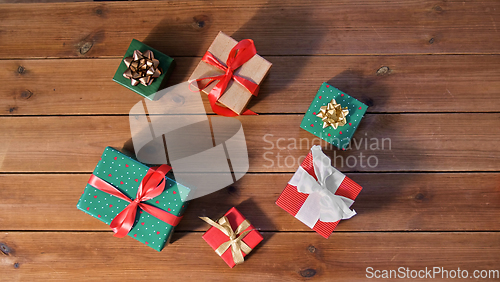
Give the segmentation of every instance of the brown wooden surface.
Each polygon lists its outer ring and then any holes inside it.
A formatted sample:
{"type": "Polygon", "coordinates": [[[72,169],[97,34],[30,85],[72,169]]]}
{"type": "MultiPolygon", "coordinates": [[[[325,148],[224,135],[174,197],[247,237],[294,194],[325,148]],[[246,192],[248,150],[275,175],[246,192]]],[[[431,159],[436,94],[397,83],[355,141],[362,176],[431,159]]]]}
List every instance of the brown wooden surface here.
{"type": "MultiPolygon", "coordinates": [[[[435,267],[468,270],[500,270],[500,145],[500,2],[495,0],[475,1],[263,1],[223,1],[94,2],[27,4],[0,4],[0,207],[0,280],[5,281],[122,281],[142,279],[167,281],[366,281],[366,267],[391,270],[401,267],[418,270],[435,267]],[[189,78],[201,57],[220,30],[236,39],[253,38],[259,54],[274,64],[258,95],[248,106],[261,115],[240,118],[246,135],[251,172],[229,187],[192,201],[173,238],[174,242],[159,253],[129,238],[116,239],[106,225],[75,209],[83,188],[105,146],[130,147],[128,112],[142,97],[110,80],[133,37],[175,58],[177,66],[167,84],[172,86],[189,78]],[[343,152],[323,145],[326,153],[337,161],[336,166],[364,188],[353,207],[359,215],[342,222],[328,241],[273,204],[311,145],[320,141],[298,126],[321,83],[326,81],[370,106],[354,137],[362,145],[343,152]],[[230,269],[200,237],[208,227],[197,216],[218,217],[235,205],[266,237],[243,264],[230,269]],[[370,138],[390,138],[391,147],[377,150],[370,149],[370,138]],[[368,167],[365,160],[369,157],[378,159],[377,167],[368,167]],[[358,158],[354,167],[345,162],[348,157],[358,158]],[[358,163],[361,153],[366,165],[358,163]]],[[[495,281],[496,279],[468,279],[460,280],[495,281]]],[[[456,281],[439,277],[435,281],[456,281]]],[[[410,281],[433,281],[425,278],[410,281]]]]}
{"type": "MultiPolygon", "coordinates": [[[[273,63],[272,70],[262,85],[259,96],[251,100],[250,107],[258,113],[302,113],[306,111],[321,83],[326,81],[367,104],[369,113],[394,112],[497,112],[500,101],[500,56],[495,55],[465,56],[431,56],[319,56],[265,57],[273,63]],[[385,66],[389,68],[389,74],[378,70],[385,66]]],[[[59,60],[49,59],[45,60],[0,60],[0,81],[5,87],[0,93],[0,115],[95,114],[128,114],[132,106],[139,101],[141,97],[108,79],[114,75],[121,59],[73,59],[59,60]]],[[[176,58],[177,65],[168,84],[173,85],[187,80],[201,58],[182,58],[176,58]]]]}
{"type": "Polygon", "coordinates": [[[6,4],[1,7],[2,21],[6,23],[0,31],[3,47],[0,53],[1,58],[22,58],[122,56],[130,42],[122,37],[125,30],[127,38],[135,38],[174,56],[202,56],[219,30],[239,38],[251,38],[255,40],[259,53],[265,55],[412,54],[498,54],[500,39],[497,35],[500,3],[495,0],[471,1],[373,1],[369,0],[347,1],[288,1],[284,2],[260,0],[238,4],[231,0],[211,2],[201,1],[164,1],[146,5],[142,2],[92,3],[60,3],[44,5],[44,9],[35,9],[29,5],[6,4]]]}
{"type": "MultiPolygon", "coordinates": [[[[381,174],[361,173],[346,174],[364,187],[353,207],[360,215],[341,223],[336,230],[341,231],[497,231],[500,227],[500,222],[490,220],[500,216],[500,192],[497,187],[500,182],[500,173],[418,173],[385,173],[381,174]]],[[[108,231],[110,227],[99,221],[91,218],[74,207],[83,190],[81,184],[88,180],[89,174],[74,175],[68,174],[9,174],[0,176],[0,197],[3,201],[0,207],[0,214],[4,215],[2,226],[2,230],[79,230],[108,231]],[[15,189],[9,187],[36,187],[36,189],[15,189]]],[[[179,231],[206,230],[205,225],[197,216],[216,217],[235,205],[259,229],[265,231],[311,231],[306,226],[273,204],[291,177],[291,172],[277,174],[249,174],[231,186],[209,195],[192,201],[182,221],[178,227],[179,231]]]]}
{"type": "MultiPolygon", "coordinates": [[[[455,113],[453,114],[399,114],[367,115],[354,135],[355,140],[351,143],[352,150],[340,151],[328,146],[318,138],[299,127],[303,115],[264,115],[240,117],[246,136],[251,172],[295,172],[300,157],[304,157],[313,144],[324,146],[326,152],[341,171],[500,171],[500,149],[497,145],[500,137],[500,113],[455,113]],[[368,167],[367,158],[374,156],[368,167]],[[378,140],[379,147],[370,139],[378,140]],[[357,159],[356,164],[352,157],[348,160],[349,155],[357,159]],[[362,164],[360,160],[360,156],[365,160],[362,164]]],[[[0,171],[7,172],[92,172],[105,147],[110,146],[120,149],[130,138],[130,129],[127,116],[53,116],[49,117],[0,117],[0,148],[3,152],[0,162],[0,171]],[[85,148],[84,152],[77,148],[85,148]]]]}
{"type": "MultiPolygon", "coordinates": [[[[243,265],[230,269],[225,264],[201,238],[201,233],[177,233],[174,243],[161,253],[151,253],[147,246],[139,244],[129,237],[119,240],[111,236],[110,232],[63,232],[14,232],[0,234],[0,240],[10,242],[11,254],[2,258],[3,269],[2,274],[14,280],[57,280],[68,281],[77,277],[87,280],[137,281],[137,276],[144,280],[161,281],[182,281],[186,280],[209,281],[249,281],[253,279],[261,281],[305,281],[309,279],[316,281],[366,281],[366,268],[385,269],[391,264],[395,270],[401,267],[420,270],[433,265],[447,269],[466,269],[471,276],[474,270],[493,269],[498,267],[497,262],[500,258],[500,237],[497,232],[475,233],[346,233],[337,233],[328,241],[314,233],[279,232],[265,232],[263,242],[243,265]]],[[[437,279],[437,281],[453,281],[453,279],[437,279]]],[[[416,281],[433,281],[428,279],[420,279],[416,281]]]]}

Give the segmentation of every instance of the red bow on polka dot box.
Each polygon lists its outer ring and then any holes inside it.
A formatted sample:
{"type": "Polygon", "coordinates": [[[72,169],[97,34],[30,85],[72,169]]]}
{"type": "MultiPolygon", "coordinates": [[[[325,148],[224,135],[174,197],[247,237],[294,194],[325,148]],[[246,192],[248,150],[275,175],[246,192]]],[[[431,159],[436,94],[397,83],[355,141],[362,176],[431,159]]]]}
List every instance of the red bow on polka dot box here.
{"type": "Polygon", "coordinates": [[[341,220],[350,218],[356,214],[356,211],[349,209],[362,189],[362,187],[331,166],[331,160],[322,152],[321,147],[316,145],[312,147],[310,151],[276,202],[276,204],[315,231],[324,237],[328,238],[341,220]]]}
{"type": "Polygon", "coordinates": [[[354,98],[330,85],[324,82],[318,91],[316,96],[311,104],[302,121],[300,127],[326,141],[341,149],[345,149],[349,144],[353,135],[356,130],[368,107],[364,104],[354,98]]]}
{"type": "Polygon", "coordinates": [[[150,167],[110,147],[107,147],[88,182],[82,195],[77,205],[79,209],[109,225],[115,233],[115,237],[123,237],[127,235],[143,243],[156,250],[161,251],[169,239],[175,227],[181,219],[187,205],[185,200],[191,190],[166,176],[170,169],[166,164],[156,167],[150,167]]]}

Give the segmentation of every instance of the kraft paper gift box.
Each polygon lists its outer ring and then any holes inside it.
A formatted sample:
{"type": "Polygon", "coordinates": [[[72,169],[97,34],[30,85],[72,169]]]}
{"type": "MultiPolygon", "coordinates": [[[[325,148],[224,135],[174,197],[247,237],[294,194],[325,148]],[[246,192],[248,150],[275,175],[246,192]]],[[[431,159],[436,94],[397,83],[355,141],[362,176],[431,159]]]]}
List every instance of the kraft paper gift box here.
{"type": "Polygon", "coordinates": [[[333,167],[331,165],[331,160],[322,152],[321,147],[316,145],[312,147],[310,151],[277,200],[276,204],[325,238],[328,238],[341,220],[350,218],[356,214],[350,207],[362,189],[362,187],[333,167]]]}
{"type": "Polygon", "coordinates": [[[150,100],[154,99],[156,92],[162,89],[166,81],[170,76],[172,71],[175,66],[175,61],[170,57],[153,48],[148,46],[137,40],[133,39],[124,56],[112,80],[150,100]],[[154,71],[148,74],[147,85],[143,85],[139,80],[139,78],[135,80],[136,85],[131,85],[133,84],[131,79],[124,76],[124,75],[129,69],[125,61],[128,58],[132,58],[133,62],[134,53],[137,49],[142,55],[148,55],[148,51],[152,51],[152,58],[158,60],[158,64],[155,69],[153,65],[153,70],[159,69],[161,73],[158,77],[154,77],[154,71]],[[151,76],[151,81],[149,81],[149,76],[151,76]]]}
{"type": "MultiPolygon", "coordinates": [[[[218,103],[228,108],[238,115],[243,114],[247,106],[253,95],[244,87],[233,79],[231,79],[228,84],[227,87],[218,100],[218,103]]],[[[235,76],[239,76],[255,84],[260,85],[270,70],[272,64],[257,54],[233,71],[235,76]]],[[[237,41],[220,31],[219,33],[209,48],[206,54],[210,53],[223,65],[227,67],[227,62],[231,51],[238,43],[237,41]]],[[[224,74],[224,71],[202,60],[198,65],[192,74],[189,80],[192,80],[224,74]]],[[[204,88],[206,81],[198,81],[198,88],[208,95],[217,83],[217,81],[213,81],[204,88]]]]}
{"type": "Polygon", "coordinates": [[[237,264],[243,263],[243,258],[263,240],[262,236],[246,218],[233,206],[222,218],[215,222],[205,216],[200,218],[212,225],[202,237],[219,255],[224,260],[228,266],[232,268],[237,264]],[[234,238],[238,247],[236,251],[240,254],[233,254],[230,236],[227,235],[233,235],[234,238]],[[230,234],[226,234],[229,228],[231,230],[230,234]]]}
{"type": "Polygon", "coordinates": [[[122,230],[121,232],[141,242],[158,251],[162,250],[172,234],[175,227],[182,217],[188,202],[183,201],[188,196],[190,189],[176,182],[168,176],[164,176],[164,172],[168,171],[169,166],[151,167],[141,163],[134,158],[108,146],[104,151],[78,203],[77,208],[103,222],[110,225],[115,217],[128,208],[130,213],[132,208],[136,210],[136,215],[130,222],[132,226],[129,232],[122,230]],[[162,179],[165,184],[164,189],[159,195],[141,202],[139,206],[131,206],[130,201],[137,198],[137,192],[141,185],[143,191],[154,188],[156,183],[151,184],[155,176],[158,180],[162,179]],[[159,211],[161,219],[156,217],[159,211]]]}
{"type": "Polygon", "coordinates": [[[322,84],[302,121],[300,127],[326,141],[341,149],[345,149],[349,144],[355,131],[358,127],[368,107],[361,102],[325,82],[322,84]],[[332,99],[336,105],[332,107],[332,99]],[[349,113],[345,114],[346,109],[349,113]],[[330,103],[330,109],[328,108],[330,103]]]}

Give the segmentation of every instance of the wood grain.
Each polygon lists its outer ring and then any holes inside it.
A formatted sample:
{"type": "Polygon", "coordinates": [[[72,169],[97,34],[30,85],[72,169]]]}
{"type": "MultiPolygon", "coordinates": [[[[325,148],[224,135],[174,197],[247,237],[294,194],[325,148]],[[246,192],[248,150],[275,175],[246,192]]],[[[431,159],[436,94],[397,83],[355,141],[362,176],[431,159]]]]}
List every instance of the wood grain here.
{"type": "MultiPolygon", "coordinates": [[[[336,231],[493,231],[500,229],[498,218],[500,214],[500,173],[445,173],[395,174],[391,173],[377,174],[351,173],[347,176],[364,187],[353,206],[358,215],[339,224],[336,231]]],[[[0,206],[0,230],[6,231],[23,230],[82,230],[95,230],[110,231],[109,226],[76,209],[76,205],[90,175],[38,174],[8,174],[0,176],[0,198],[3,202],[0,206]]],[[[260,231],[312,231],[306,226],[278,207],[274,203],[292,176],[291,172],[283,174],[248,174],[233,185],[207,196],[193,200],[176,231],[203,231],[207,229],[205,225],[198,217],[203,216],[218,218],[235,205],[260,231]]]]}
{"type": "Polygon", "coordinates": [[[78,3],[30,4],[23,5],[7,4],[0,6],[1,21],[0,40],[3,46],[0,51],[0,58],[30,58],[122,56],[133,37],[161,51],[174,56],[202,56],[219,31],[223,31],[238,40],[249,38],[255,39],[260,55],[367,54],[499,54],[500,39],[497,26],[500,21],[500,3],[494,0],[476,1],[390,1],[376,2],[368,0],[346,1],[277,1],[269,2],[265,0],[253,1],[244,5],[236,5],[230,0],[209,2],[201,1],[138,2],[78,3]]]}
{"type": "MultiPolygon", "coordinates": [[[[276,57],[268,57],[273,66],[268,77],[263,83],[258,97],[253,98],[250,104],[251,109],[259,113],[305,113],[321,83],[326,81],[368,105],[368,112],[374,113],[387,112],[497,112],[500,101],[500,55],[483,56],[394,56],[276,57]]],[[[0,115],[95,114],[127,114],[135,103],[141,100],[140,96],[111,81],[121,59],[57,60],[48,60],[0,60],[0,82],[3,86],[0,96],[0,115]]],[[[187,80],[201,58],[176,58],[177,66],[168,84],[173,85],[187,80]]],[[[207,112],[211,112],[208,102],[205,98],[207,112]]]]}
{"type": "Polygon", "coordinates": [[[50,3],[69,2],[89,2],[93,0],[0,0],[0,3],[41,3],[50,3]]]}
{"type": "MultiPolygon", "coordinates": [[[[354,135],[350,150],[340,151],[333,148],[299,127],[303,115],[265,115],[240,117],[245,132],[249,156],[250,172],[294,172],[313,144],[321,144],[332,159],[332,164],[342,171],[500,171],[498,140],[500,133],[500,113],[485,114],[399,114],[367,115],[354,135]]],[[[70,116],[56,117],[0,117],[0,172],[92,172],[105,146],[122,148],[125,143],[129,143],[130,131],[127,116],[70,116]]]]}
{"type": "MultiPolygon", "coordinates": [[[[264,233],[264,240],[247,258],[244,264],[231,269],[223,262],[203,240],[200,233],[177,234],[177,240],[159,253],[129,238],[119,239],[111,236],[111,232],[101,233],[88,232],[80,233],[12,232],[14,233],[0,233],[0,241],[11,247],[11,253],[0,260],[0,268],[3,278],[9,281],[39,280],[64,281],[74,280],[99,281],[105,280],[136,281],[138,276],[147,281],[184,280],[211,281],[229,280],[262,281],[304,281],[311,278],[317,281],[332,281],[332,278],[344,281],[366,281],[366,268],[371,267],[375,270],[406,268],[413,270],[425,270],[425,268],[442,267],[449,270],[466,269],[471,276],[474,270],[497,269],[500,258],[500,233],[413,233],[409,234],[393,233],[339,233],[327,240],[314,233],[264,233]]],[[[440,275],[435,277],[440,281],[454,281],[447,279],[440,279],[440,275]]],[[[429,281],[429,279],[412,279],[412,281],[429,281]]]]}
{"type": "MultiPolygon", "coordinates": [[[[496,0],[472,1],[442,0],[406,1],[338,0],[246,1],[222,0],[4,4],[8,2],[30,2],[34,0],[0,0],[0,227],[0,276],[2,281],[124,281],[142,279],[150,281],[367,281],[366,268],[396,270],[400,267],[418,270],[440,266],[448,270],[500,270],[500,150],[497,143],[500,137],[500,36],[500,2],[496,0]],[[251,172],[229,187],[192,201],[171,243],[161,254],[128,237],[116,239],[106,225],[78,210],[75,205],[105,146],[131,147],[128,113],[143,98],[110,80],[133,37],[175,58],[178,65],[167,84],[173,85],[187,80],[220,30],[237,39],[253,38],[259,54],[274,64],[257,97],[252,99],[248,107],[262,115],[240,118],[246,135],[251,172]],[[336,166],[364,188],[353,206],[358,215],[341,223],[328,241],[319,236],[274,203],[312,144],[321,144],[336,166]],[[331,148],[298,126],[321,83],[326,81],[370,106],[347,152],[331,148]],[[235,205],[266,237],[243,264],[230,270],[200,237],[208,227],[197,216],[216,218],[235,205]]],[[[205,110],[211,112],[204,96],[205,110]]],[[[430,281],[428,277],[411,281],[430,281]]]]}

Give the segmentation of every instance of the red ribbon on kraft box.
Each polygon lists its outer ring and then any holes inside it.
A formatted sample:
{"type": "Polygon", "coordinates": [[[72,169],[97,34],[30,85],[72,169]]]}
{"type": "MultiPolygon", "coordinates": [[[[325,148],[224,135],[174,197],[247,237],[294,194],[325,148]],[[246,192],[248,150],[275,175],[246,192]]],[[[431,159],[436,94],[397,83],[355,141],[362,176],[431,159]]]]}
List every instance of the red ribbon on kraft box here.
{"type": "MultiPolygon", "coordinates": [[[[253,40],[249,39],[244,39],[231,49],[225,65],[219,62],[217,58],[213,54],[207,51],[203,57],[202,61],[219,69],[225,72],[225,73],[221,75],[195,79],[196,82],[206,80],[210,81],[204,86],[206,87],[216,80],[220,80],[218,82],[208,95],[209,101],[213,111],[219,115],[230,117],[239,116],[237,114],[227,108],[220,106],[216,104],[219,99],[224,93],[230,80],[234,80],[247,89],[253,96],[257,96],[259,88],[259,85],[239,76],[235,75],[234,71],[245,63],[257,54],[253,40]]],[[[241,114],[244,115],[256,115],[256,113],[248,109],[241,114]]]]}

